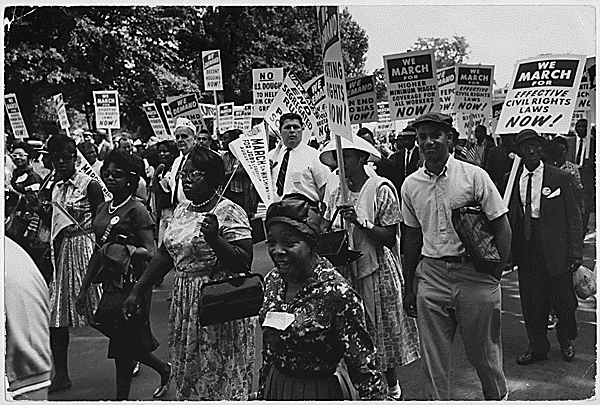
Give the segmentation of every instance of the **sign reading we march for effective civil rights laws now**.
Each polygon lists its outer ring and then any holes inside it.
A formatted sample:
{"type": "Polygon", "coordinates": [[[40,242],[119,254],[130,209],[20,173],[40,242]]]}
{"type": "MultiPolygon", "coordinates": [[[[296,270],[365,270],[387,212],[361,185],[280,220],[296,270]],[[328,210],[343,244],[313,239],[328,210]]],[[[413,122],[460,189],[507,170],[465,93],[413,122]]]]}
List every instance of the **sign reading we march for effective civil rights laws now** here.
{"type": "Polygon", "coordinates": [[[378,121],[377,93],[376,95],[374,75],[346,79],[349,111],[351,124],[355,124],[378,121]]]}
{"type": "Polygon", "coordinates": [[[516,66],[512,81],[501,113],[496,131],[496,134],[517,133],[524,129],[532,129],[540,133],[548,133],[563,134],[568,132],[586,59],[584,55],[544,55],[519,61],[516,66]]]}
{"type": "Polygon", "coordinates": [[[318,26],[322,49],[326,95],[325,102],[327,106],[328,122],[330,131],[334,134],[345,138],[351,141],[353,139],[348,106],[348,99],[346,89],[346,82],[343,64],[340,34],[340,26],[337,6],[319,6],[317,9],[317,16],[318,26]]]}
{"type": "Polygon", "coordinates": [[[439,111],[440,102],[434,55],[434,49],[419,51],[415,51],[399,54],[384,56],[385,73],[388,91],[388,100],[390,108],[391,120],[404,120],[417,117],[432,111],[439,111]]]}
{"type": "Polygon", "coordinates": [[[119,109],[118,92],[115,90],[107,90],[105,91],[93,91],[93,96],[95,109],[96,125],[97,128],[114,129],[120,129],[120,116],[119,109]]]}
{"type": "Polygon", "coordinates": [[[457,77],[455,91],[456,128],[462,133],[466,132],[473,133],[476,125],[483,125],[489,128],[492,112],[493,82],[494,72],[494,66],[490,65],[472,65],[460,64],[456,66],[457,77]]]}
{"type": "Polygon", "coordinates": [[[25,123],[20,111],[18,103],[16,94],[10,93],[5,95],[5,108],[7,112],[9,119],[10,124],[15,138],[20,139],[29,137],[25,123]]]}
{"type": "Polygon", "coordinates": [[[213,50],[209,51],[202,51],[202,56],[205,91],[223,91],[223,84],[221,68],[220,54],[220,50],[213,50]]]}
{"type": "Polygon", "coordinates": [[[283,68],[269,68],[265,69],[252,69],[253,79],[253,117],[263,117],[276,96],[278,91],[282,85],[284,78],[284,72],[283,68]]]}

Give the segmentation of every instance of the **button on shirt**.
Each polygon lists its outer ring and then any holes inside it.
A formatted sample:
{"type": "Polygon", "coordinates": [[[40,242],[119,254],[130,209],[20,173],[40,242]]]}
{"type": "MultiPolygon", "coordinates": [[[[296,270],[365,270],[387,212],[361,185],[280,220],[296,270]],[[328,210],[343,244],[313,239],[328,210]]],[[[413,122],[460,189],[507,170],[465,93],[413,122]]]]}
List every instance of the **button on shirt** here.
{"type": "Polygon", "coordinates": [[[478,166],[457,160],[450,155],[447,162],[439,176],[428,171],[425,166],[420,168],[405,180],[401,188],[402,204],[402,211],[404,223],[408,226],[422,229],[423,239],[422,255],[435,258],[464,255],[465,251],[464,247],[452,224],[451,214],[453,209],[459,208],[474,202],[481,204],[483,211],[490,222],[509,211],[495,186],[487,173],[478,166]]]}
{"type": "MultiPolygon", "coordinates": [[[[315,201],[320,201],[319,189],[325,185],[328,177],[331,173],[328,167],[322,164],[319,159],[319,151],[303,143],[301,143],[294,148],[290,150],[289,158],[282,196],[293,193],[301,193],[315,201]]],[[[283,158],[286,151],[286,147],[280,147],[270,152],[269,156],[270,160],[277,163],[272,172],[272,178],[274,190],[283,158]]],[[[276,200],[282,199],[275,194],[276,200]]]]}
{"type": "MultiPolygon", "coordinates": [[[[540,206],[544,165],[541,161],[539,165],[533,172],[532,183],[531,218],[540,218],[540,206]]],[[[525,167],[519,179],[519,187],[522,207],[525,213],[525,206],[527,187],[529,172],[525,167]]]]}

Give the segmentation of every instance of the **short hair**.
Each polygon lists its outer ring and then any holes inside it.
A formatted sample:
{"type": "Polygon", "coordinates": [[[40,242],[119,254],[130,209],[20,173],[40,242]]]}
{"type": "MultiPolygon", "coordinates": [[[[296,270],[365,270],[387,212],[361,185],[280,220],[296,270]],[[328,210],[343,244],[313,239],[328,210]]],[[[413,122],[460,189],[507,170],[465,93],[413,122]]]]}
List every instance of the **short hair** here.
{"type": "Polygon", "coordinates": [[[225,175],[225,170],[223,161],[217,153],[206,147],[196,144],[190,152],[189,159],[194,167],[195,169],[206,171],[206,178],[212,186],[216,189],[223,183],[225,175]]]}
{"type": "Polygon", "coordinates": [[[198,135],[202,133],[203,134],[205,134],[210,135],[209,131],[205,128],[203,128],[198,131],[198,135]]]}
{"type": "Polygon", "coordinates": [[[555,136],[550,143],[554,143],[563,145],[568,153],[569,149],[568,141],[566,138],[559,136],[555,136]]]}
{"type": "Polygon", "coordinates": [[[585,122],[586,126],[588,124],[588,120],[585,118],[580,118],[582,119],[578,119],[576,123],[576,125],[580,122],[585,122]]]}
{"type": "Polygon", "coordinates": [[[414,126],[408,125],[401,131],[404,132],[412,132],[416,135],[417,130],[414,126]]]}
{"type": "Polygon", "coordinates": [[[157,154],[158,152],[158,148],[162,145],[163,145],[167,148],[168,152],[172,154],[176,158],[179,154],[179,150],[175,141],[168,139],[157,143],[156,146],[157,154]]]}
{"type": "Polygon", "coordinates": [[[455,142],[458,140],[460,135],[457,129],[453,127],[451,129],[451,137],[454,143],[455,142]]]}
{"type": "Polygon", "coordinates": [[[124,153],[118,149],[114,149],[104,159],[101,171],[102,178],[104,172],[112,162],[116,168],[123,170],[126,174],[126,178],[129,184],[128,190],[131,195],[133,195],[137,189],[140,177],[139,167],[133,155],[124,153]]]}
{"type": "Polygon", "coordinates": [[[477,125],[475,128],[475,130],[483,129],[487,134],[487,127],[483,125],[477,125]]]}
{"type": "Polygon", "coordinates": [[[97,152],[96,146],[91,142],[89,141],[85,141],[77,145],[77,149],[83,154],[85,154],[85,153],[88,149],[93,150],[97,152]]]}
{"type": "Polygon", "coordinates": [[[232,141],[238,139],[243,132],[239,129],[233,129],[231,130],[225,131],[223,134],[223,136],[228,135],[230,136],[230,140],[232,141]]]}
{"type": "Polygon", "coordinates": [[[28,155],[28,159],[32,159],[33,157],[34,151],[32,147],[27,143],[23,141],[17,141],[12,145],[11,152],[14,152],[14,150],[19,149],[23,149],[26,154],[28,155]]]}
{"type": "Polygon", "coordinates": [[[356,136],[368,141],[368,142],[372,144],[374,143],[374,139],[373,134],[371,130],[365,127],[362,127],[357,131],[356,136]]]}
{"type": "Polygon", "coordinates": [[[303,122],[302,118],[299,114],[290,112],[282,114],[279,120],[279,127],[281,128],[283,124],[286,120],[297,120],[299,121],[301,126],[303,126],[303,122]]]}
{"type": "Polygon", "coordinates": [[[65,135],[53,135],[47,142],[47,149],[49,154],[63,153],[63,152],[75,155],[77,151],[75,140],[65,135]]]}

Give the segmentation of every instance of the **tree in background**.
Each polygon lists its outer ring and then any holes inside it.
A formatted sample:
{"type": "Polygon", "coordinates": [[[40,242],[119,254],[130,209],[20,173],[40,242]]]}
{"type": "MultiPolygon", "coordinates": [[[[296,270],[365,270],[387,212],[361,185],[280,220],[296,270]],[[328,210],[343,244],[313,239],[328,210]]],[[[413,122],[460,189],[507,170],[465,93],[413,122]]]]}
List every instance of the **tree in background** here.
{"type": "MultiPolygon", "coordinates": [[[[469,46],[464,36],[455,36],[451,38],[419,38],[410,49],[415,51],[431,49],[435,49],[436,68],[439,69],[453,66],[457,64],[464,63],[468,57],[469,52],[468,50],[469,46]]],[[[387,88],[385,80],[384,68],[380,68],[373,71],[376,78],[376,86],[378,101],[387,101],[387,88]]]]}
{"type": "MultiPolygon", "coordinates": [[[[84,114],[86,103],[92,102],[92,91],[112,89],[119,91],[122,123],[129,131],[136,132],[142,127],[149,131],[149,126],[141,107],[143,103],[189,92],[197,92],[204,101],[213,102],[213,93],[204,92],[201,51],[220,48],[225,89],[221,99],[241,104],[252,101],[252,68],[283,67],[287,73],[291,71],[305,82],[322,73],[322,62],[315,7],[146,7],[18,7],[5,8],[5,92],[17,94],[24,118],[31,132],[43,130],[48,126],[55,126],[56,119],[48,101],[53,94],[62,92],[74,128],[73,117],[84,114]]],[[[351,17],[346,9],[339,14],[345,65],[347,76],[363,74],[368,41],[366,34],[351,17]]]]}

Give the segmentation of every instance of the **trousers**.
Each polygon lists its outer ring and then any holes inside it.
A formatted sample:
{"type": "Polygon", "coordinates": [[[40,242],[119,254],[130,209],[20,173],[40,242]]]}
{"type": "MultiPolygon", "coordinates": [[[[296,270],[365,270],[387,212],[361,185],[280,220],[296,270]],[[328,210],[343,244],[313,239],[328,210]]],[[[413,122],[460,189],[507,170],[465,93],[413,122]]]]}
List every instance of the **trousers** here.
{"type": "Polygon", "coordinates": [[[415,273],[417,293],[417,320],[420,337],[422,363],[425,376],[424,393],[427,400],[450,400],[449,380],[451,367],[450,360],[451,347],[458,328],[462,337],[468,361],[476,370],[482,386],[484,398],[490,400],[499,400],[507,397],[508,389],[503,369],[501,335],[501,288],[497,279],[490,275],[477,272],[471,263],[448,263],[442,260],[424,257],[420,262],[415,273]]]}

